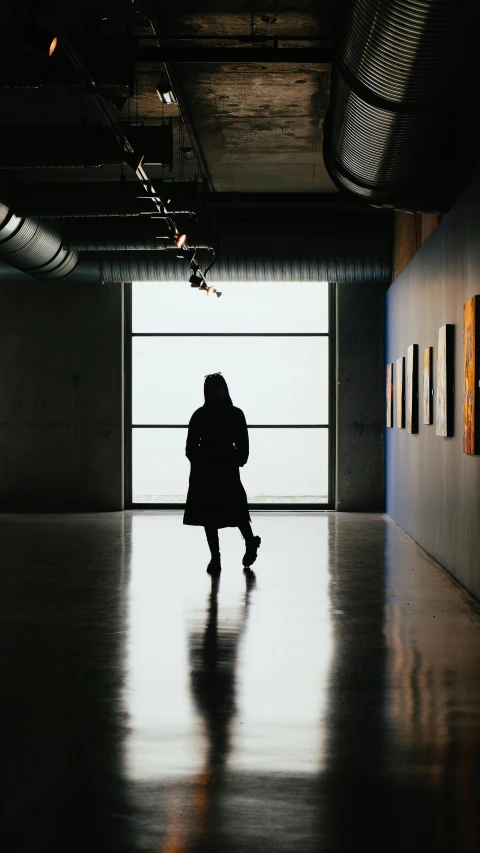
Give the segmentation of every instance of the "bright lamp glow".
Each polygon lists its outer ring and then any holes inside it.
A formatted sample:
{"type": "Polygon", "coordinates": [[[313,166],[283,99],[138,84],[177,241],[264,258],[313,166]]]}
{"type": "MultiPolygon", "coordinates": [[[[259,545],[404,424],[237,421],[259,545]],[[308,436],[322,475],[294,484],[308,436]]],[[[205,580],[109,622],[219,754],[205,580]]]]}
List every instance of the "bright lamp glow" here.
{"type": "Polygon", "coordinates": [[[58,37],[52,35],[47,29],[43,28],[33,21],[32,23],[26,23],[21,29],[19,37],[22,45],[27,49],[43,56],[48,57],[52,56],[58,44],[58,37]]]}
{"type": "Polygon", "coordinates": [[[177,248],[182,248],[185,244],[187,240],[187,238],[186,234],[178,234],[174,237],[175,243],[176,241],[177,248]]]}

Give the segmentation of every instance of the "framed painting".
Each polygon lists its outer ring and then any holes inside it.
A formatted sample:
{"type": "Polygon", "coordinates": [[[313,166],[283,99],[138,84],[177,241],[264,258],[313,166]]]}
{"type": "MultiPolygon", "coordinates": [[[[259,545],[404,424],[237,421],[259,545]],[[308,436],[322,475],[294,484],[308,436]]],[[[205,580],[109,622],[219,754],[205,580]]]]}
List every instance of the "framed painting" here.
{"type": "Polygon", "coordinates": [[[433,423],[433,347],[427,347],[423,352],[423,424],[427,424],[429,425],[433,423]]]}
{"type": "Polygon", "coordinates": [[[386,366],[386,424],[387,428],[393,428],[393,401],[394,397],[393,392],[393,363],[391,363],[386,366]]]}
{"type": "Polygon", "coordinates": [[[453,359],[454,355],[453,344],[453,336],[454,328],[453,324],[446,324],[439,329],[438,343],[437,372],[436,435],[444,437],[453,437],[453,393],[454,371],[453,359]]]}
{"type": "Polygon", "coordinates": [[[401,357],[396,360],[396,367],[395,388],[397,415],[397,428],[405,428],[405,358],[401,357]]]}
{"type": "Polygon", "coordinates": [[[478,417],[478,410],[480,398],[478,386],[478,373],[477,367],[478,355],[478,314],[480,302],[480,296],[475,296],[464,304],[463,356],[463,381],[464,385],[463,408],[463,449],[466,454],[473,455],[479,452],[479,435],[480,429],[478,417]]]}
{"type": "Polygon", "coordinates": [[[413,434],[418,432],[418,344],[413,344],[408,347],[407,353],[406,376],[406,428],[409,433],[413,434]]]}

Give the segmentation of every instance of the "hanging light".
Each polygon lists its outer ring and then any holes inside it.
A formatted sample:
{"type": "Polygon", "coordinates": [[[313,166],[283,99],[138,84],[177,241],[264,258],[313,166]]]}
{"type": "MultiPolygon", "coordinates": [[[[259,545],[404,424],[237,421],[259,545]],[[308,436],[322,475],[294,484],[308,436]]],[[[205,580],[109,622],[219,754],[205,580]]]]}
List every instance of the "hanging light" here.
{"type": "Polygon", "coordinates": [[[185,244],[187,240],[187,235],[185,234],[175,234],[174,237],[175,242],[178,249],[182,248],[185,244]]]}
{"type": "Polygon", "coordinates": [[[48,30],[40,28],[37,24],[30,23],[24,25],[20,32],[20,39],[21,43],[26,49],[46,57],[51,57],[57,48],[58,42],[58,37],[53,35],[48,30]]]}
{"type": "Polygon", "coordinates": [[[177,101],[174,93],[169,82],[160,82],[156,84],[156,90],[160,100],[164,104],[173,104],[177,103],[177,101]]]}
{"type": "Polygon", "coordinates": [[[207,285],[206,290],[207,295],[215,295],[219,298],[222,294],[222,292],[218,292],[213,286],[208,286],[207,285]]]}
{"type": "Polygon", "coordinates": [[[179,149],[182,153],[185,160],[190,161],[194,160],[195,158],[195,152],[192,146],[183,146],[179,149]]]}
{"type": "Polygon", "coordinates": [[[130,152],[125,151],[123,154],[123,159],[137,175],[140,179],[141,175],[142,166],[144,159],[145,155],[141,155],[134,151],[130,152]]]}

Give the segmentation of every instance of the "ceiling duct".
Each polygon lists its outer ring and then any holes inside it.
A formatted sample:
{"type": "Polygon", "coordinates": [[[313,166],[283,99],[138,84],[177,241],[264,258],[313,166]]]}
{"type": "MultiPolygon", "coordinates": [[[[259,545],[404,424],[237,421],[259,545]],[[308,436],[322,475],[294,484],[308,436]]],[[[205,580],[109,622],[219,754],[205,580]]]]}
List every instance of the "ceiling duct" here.
{"type": "Polygon", "coordinates": [[[454,58],[466,54],[468,34],[472,27],[473,5],[466,0],[345,0],[340,4],[336,32],[330,106],[325,120],[324,139],[324,158],[329,173],[336,185],[366,199],[371,204],[412,209],[441,209],[444,204],[445,189],[438,178],[436,154],[445,131],[445,105],[451,105],[461,64],[454,58]]]}
{"type": "MultiPolygon", "coordinates": [[[[208,274],[208,282],[249,281],[335,281],[362,283],[391,282],[392,225],[391,214],[378,211],[365,219],[362,215],[345,216],[337,220],[301,222],[301,235],[293,222],[269,222],[264,219],[244,221],[217,221],[216,231],[219,249],[218,259],[208,274]]],[[[100,265],[101,277],[104,282],[129,281],[188,281],[188,265],[173,252],[129,251],[112,253],[95,253],[100,265]]],[[[205,253],[206,259],[211,259],[211,253],[205,253]]]]}
{"type": "MultiPolygon", "coordinates": [[[[368,217],[361,213],[346,213],[334,219],[308,219],[286,221],[272,220],[261,214],[247,220],[217,218],[215,247],[219,249],[218,257],[208,274],[208,282],[255,281],[325,281],[351,283],[359,286],[382,282],[387,287],[391,280],[392,234],[392,212],[370,209],[368,217]]],[[[177,281],[190,293],[189,281],[190,271],[189,263],[176,257],[176,251],[100,251],[97,244],[97,251],[81,251],[79,262],[70,279],[76,282],[116,283],[135,281],[177,281]]],[[[24,280],[22,274],[2,264],[0,255],[0,280],[24,280]]],[[[212,252],[199,248],[199,260],[202,268],[212,262],[212,252]]],[[[208,235],[209,223],[204,222],[198,234],[208,235]]]]}
{"type": "Polygon", "coordinates": [[[0,257],[10,265],[38,279],[60,279],[70,274],[74,269],[78,261],[78,254],[70,249],[64,247],[60,236],[50,225],[31,218],[24,218],[17,216],[6,206],[0,203],[0,257]]]}

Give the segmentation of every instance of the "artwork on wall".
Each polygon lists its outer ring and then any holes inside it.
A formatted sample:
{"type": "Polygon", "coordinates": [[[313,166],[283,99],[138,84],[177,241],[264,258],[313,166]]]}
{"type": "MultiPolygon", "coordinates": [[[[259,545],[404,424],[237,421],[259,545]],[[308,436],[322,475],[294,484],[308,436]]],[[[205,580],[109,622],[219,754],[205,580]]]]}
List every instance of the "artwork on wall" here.
{"type": "Polygon", "coordinates": [[[413,344],[408,347],[407,354],[406,377],[406,428],[409,433],[418,433],[418,344],[413,344]]]}
{"type": "Polygon", "coordinates": [[[395,389],[397,413],[397,428],[405,428],[405,358],[401,357],[396,360],[396,366],[395,389]]]}
{"type": "Polygon", "coordinates": [[[478,409],[480,396],[478,392],[478,372],[477,368],[478,354],[478,314],[480,302],[480,296],[475,296],[464,304],[464,331],[463,346],[464,362],[463,366],[464,378],[463,425],[463,449],[466,454],[472,455],[479,452],[479,437],[480,425],[478,419],[478,409]]]}
{"type": "Polygon", "coordinates": [[[386,425],[389,429],[393,427],[393,363],[391,363],[386,366],[386,425]]]}
{"type": "Polygon", "coordinates": [[[423,353],[423,424],[433,424],[433,347],[427,347],[423,353]]]}
{"type": "Polygon", "coordinates": [[[454,371],[453,358],[454,354],[453,343],[453,334],[454,328],[452,324],[446,324],[439,329],[438,343],[437,372],[436,435],[446,437],[453,436],[453,391],[454,371]]]}

